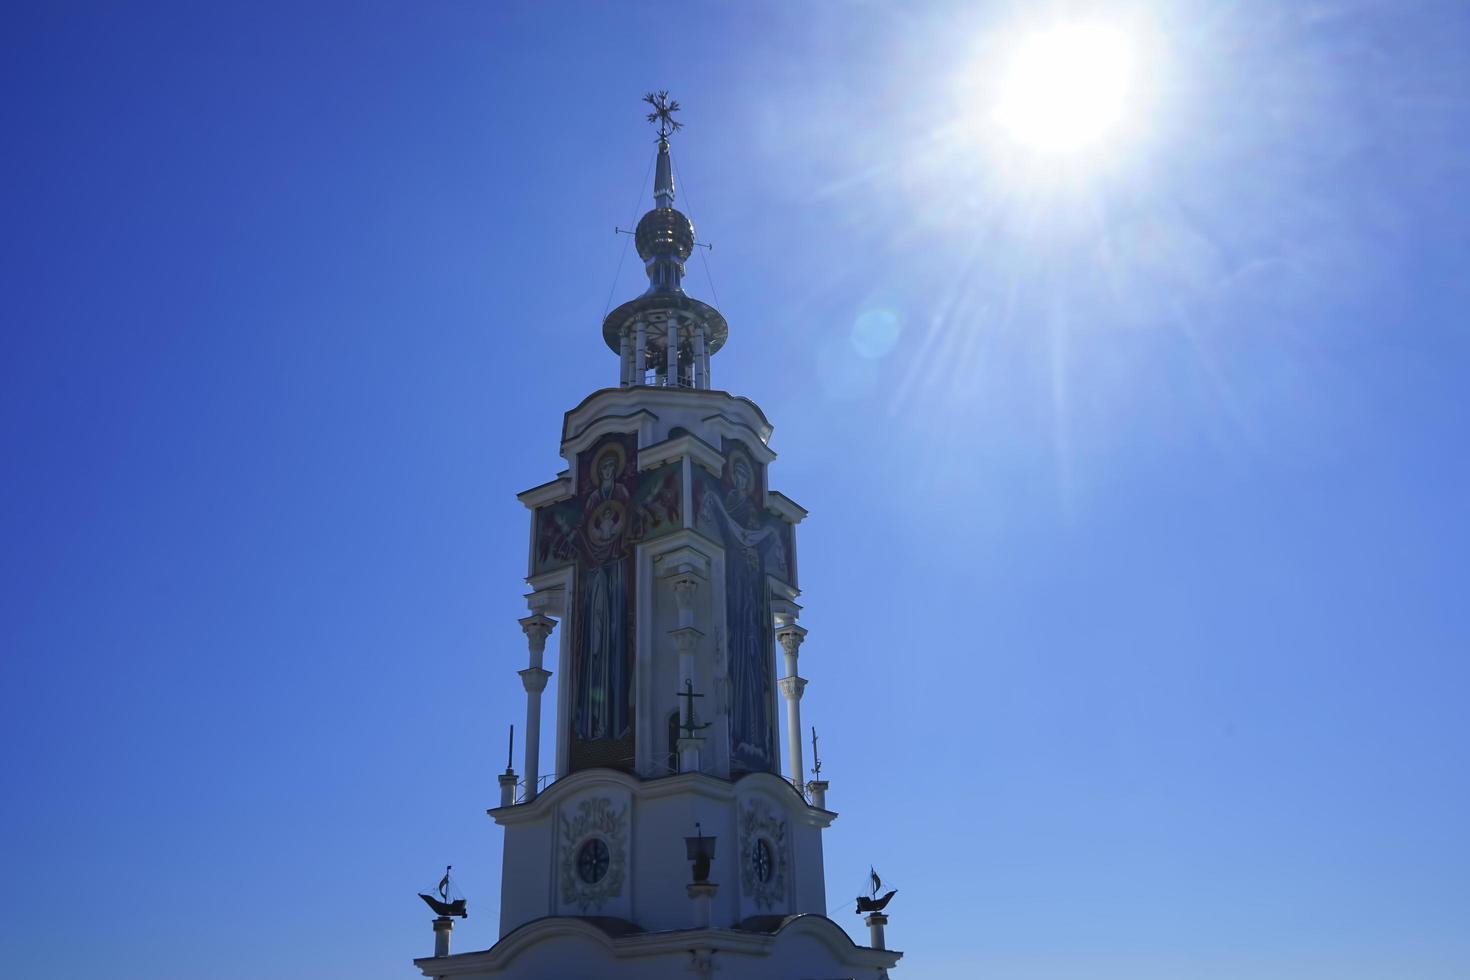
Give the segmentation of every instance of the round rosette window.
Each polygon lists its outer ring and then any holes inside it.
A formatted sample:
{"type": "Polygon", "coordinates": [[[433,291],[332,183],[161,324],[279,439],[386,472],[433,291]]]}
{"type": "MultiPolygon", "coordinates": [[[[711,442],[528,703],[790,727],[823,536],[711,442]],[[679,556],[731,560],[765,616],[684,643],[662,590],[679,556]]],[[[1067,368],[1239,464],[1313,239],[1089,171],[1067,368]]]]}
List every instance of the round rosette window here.
{"type": "Polygon", "coordinates": [[[578,852],[576,863],[578,877],[587,884],[595,884],[605,878],[610,866],[610,851],[605,841],[595,836],[584,842],[578,852]]]}
{"type": "Polygon", "coordinates": [[[775,855],[769,842],[763,837],[757,839],[751,853],[751,862],[752,870],[757,880],[763,884],[769,882],[774,872],[775,864],[775,855]]]}

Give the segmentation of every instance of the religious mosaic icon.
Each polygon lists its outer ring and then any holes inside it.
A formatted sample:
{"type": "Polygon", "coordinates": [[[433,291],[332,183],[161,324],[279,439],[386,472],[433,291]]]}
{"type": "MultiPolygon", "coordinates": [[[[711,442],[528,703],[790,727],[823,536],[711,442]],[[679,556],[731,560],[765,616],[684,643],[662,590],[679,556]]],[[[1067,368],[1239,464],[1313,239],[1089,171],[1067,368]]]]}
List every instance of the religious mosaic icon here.
{"type": "Polygon", "coordinates": [[[741,843],[741,888],[761,909],[783,907],[787,901],[787,829],[785,821],[763,800],[755,799],[742,808],[740,815],[741,843]]]}
{"type": "Polygon", "coordinates": [[[739,443],[726,440],[724,472],[718,484],[701,471],[696,475],[697,529],[724,545],[725,619],[722,648],[727,685],[716,689],[721,701],[728,701],[731,767],[743,771],[777,771],[772,679],[774,671],[768,574],[787,581],[790,577],[790,526],[764,508],[762,472],[739,443]]]}
{"type": "Polygon", "coordinates": [[[616,810],[610,798],[596,798],[579,801],[573,815],[561,817],[561,863],[560,883],[563,902],[577,905],[582,912],[599,909],[609,900],[621,896],[628,862],[629,816],[628,805],[616,810]]]}
{"type": "Polygon", "coordinates": [[[539,509],[536,516],[535,572],[573,565],[576,569],[570,633],[573,641],[571,671],[573,763],[615,765],[631,762],[631,745],[611,745],[600,757],[581,759],[578,743],[630,741],[632,725],[632,662],[634,619],[634,551],[638,543],[680,526],[680,467],[670,464],[640,474],[637,469],[637,435],[616,433],[606,436],[577,456],[577,496],[539,509]]]}

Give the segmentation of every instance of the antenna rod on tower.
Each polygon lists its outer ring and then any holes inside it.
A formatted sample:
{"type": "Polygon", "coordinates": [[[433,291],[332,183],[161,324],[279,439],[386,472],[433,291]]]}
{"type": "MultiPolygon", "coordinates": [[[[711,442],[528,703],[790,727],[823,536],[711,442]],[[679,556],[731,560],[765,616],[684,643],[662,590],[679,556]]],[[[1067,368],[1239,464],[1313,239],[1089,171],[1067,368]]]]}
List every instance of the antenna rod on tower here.
{"type": "Polygon", "coordinates": [[[512,723],[510,726],[508,754],[507,761],[507,771],[510,771],[513,767],[514,739],[514,726],[512,723]]]}

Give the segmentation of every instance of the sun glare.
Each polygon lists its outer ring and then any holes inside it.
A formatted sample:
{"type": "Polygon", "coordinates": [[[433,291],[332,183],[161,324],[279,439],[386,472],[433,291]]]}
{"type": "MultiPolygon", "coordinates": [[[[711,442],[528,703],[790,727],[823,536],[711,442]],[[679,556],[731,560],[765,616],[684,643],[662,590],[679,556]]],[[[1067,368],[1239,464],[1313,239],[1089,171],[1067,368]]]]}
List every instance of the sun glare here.
{"type": "Polygon", "coordinates": [[[1011,138],[1036,150],[1066,154],[1099,144],[1126,122],[1134,87],[1135,52],[1124,33],[1107,27],[1075,25],[1054,27],[1020,38],[1002,77],[993,118],[1011,138]]]}

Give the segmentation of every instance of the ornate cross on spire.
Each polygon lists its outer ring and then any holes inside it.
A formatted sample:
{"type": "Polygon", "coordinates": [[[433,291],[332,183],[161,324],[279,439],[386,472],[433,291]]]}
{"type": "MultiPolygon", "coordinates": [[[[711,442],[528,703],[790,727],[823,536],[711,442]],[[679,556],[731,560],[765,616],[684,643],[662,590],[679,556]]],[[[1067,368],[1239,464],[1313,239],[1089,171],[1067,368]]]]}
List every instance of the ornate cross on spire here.
{"type": "Polygon", "coordinates": [[[680,111],[680,106],[677,100],[670,100],[668,90],[647,93],[642,100],[654,108],[647,116],[647,121],[658,124],[660,140],[666,140],[668,135],[682,128],[682,124],[673,118],[673,113],[680,111]]]}

